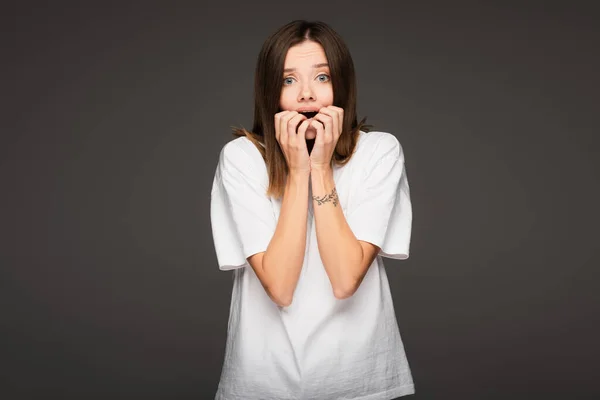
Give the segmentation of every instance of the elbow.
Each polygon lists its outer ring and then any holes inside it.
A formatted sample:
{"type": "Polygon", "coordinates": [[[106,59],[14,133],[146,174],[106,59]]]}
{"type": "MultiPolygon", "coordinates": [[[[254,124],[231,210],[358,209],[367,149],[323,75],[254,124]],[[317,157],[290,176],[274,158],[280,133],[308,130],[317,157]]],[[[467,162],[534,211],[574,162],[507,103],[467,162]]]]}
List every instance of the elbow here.
{"type": "Polygon", "coordinates": [[[290,306],[293,300],[293,295],[288,294],[281,291],[273,290],[269,290],[271,291],[268,291],[269,296],[271,299],[277,306],[282,307],[286,307],[290,306]]]}
{"type": "MultiPolygon", "coordinates": [[[[332,280],[332,285],[333,293],[336,298],[341,300],[346,299],[354,295],[358,289],[362,281],[364,276],[357,276],[356,274],[347,272],[345,276],[339,276],[335,285],[332,280]]],[[[348,265],[351,263],[347,263],[344,265],[348,265]]]]}
{"type": "Polygon", "coordinates": [[[342,291],[338,290],[334,290],[334,296],[339,300],[343,300],[349,298],[353,295],[355,291],[347,291],[349,290],[342,291]]]}
{"type": "Polygon", "coordinates": [[[283,297],[279,296],[280,297],[271,296],[272,301],[279,307],[281,307],[281,308],[290,306],[292,302],[292,297],[290,296],[283,297]]]}
{"type": "Polygon", "coordinates": [[[346,291],[334,290],[333,292],[336,299],[341,300],[347,299],[348,298],[352,296],[352,294],[351,293],[346,291]]]}
{"type": "Polygon", "coordinates": [[[289,307],[291,305],[292,301],[291,300],[289,301],[282,301],[276,302],[277,306],[281,308],[289,307]]]}
{"type": "Polygon", "coordinates": [[[354,284],[347,284],[342,286],[338,285],[338,286],[333,288],[333,293],[336,298],[340,300],[346,299],[350,297],[355,293],[358,288],[358,285],[353,283],[354,284]]]}
{"type": "MultiPolygon", "coordinates": [[[[293,296],[293,290],[291,291],[287,289],[281,279],[275,279],[265,274],[261,282],[266,292],[269,297],[277,306],[282,307],[287,307],[292,304],[293,296]]],[[[265,259],[263,259],[263,273],[266,268],[264,268],[266,264],[265,259]]]]}
{"type": "Polygon", "coordinates": [[[350,259],[343,260],[338,266],[337,271],[339,271],[336,279],[331,281],[334,296],[338,299],[341,300],[349,298],[355,294],[359,287],[363,279],[366,272],[362,267],[364,254],[362,248],[359,244],[357,250],[350,259]]]}

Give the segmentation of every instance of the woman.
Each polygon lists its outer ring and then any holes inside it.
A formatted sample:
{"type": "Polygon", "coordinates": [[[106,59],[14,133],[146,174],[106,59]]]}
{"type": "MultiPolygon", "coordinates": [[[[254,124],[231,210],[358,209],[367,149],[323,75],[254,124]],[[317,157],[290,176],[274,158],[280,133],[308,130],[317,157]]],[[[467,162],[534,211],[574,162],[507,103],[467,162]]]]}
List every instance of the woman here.
{"type": "Polygon", "coordinates": [[[402,147],[393,135],[383,132],[367,132],[363,120],[357,124],[355,74],[350,53],[339,35],[323,22],[293,21],[280,28],[266,40],[259,55],[255,78],[255,112],[252,132],[236,129],[237,138],[225,145],[221,152],[212,190],[211,217],[216,252],[220,270],[235,270],[225,357],[216,399],[343,399],[386,400],[414,393],[414,385],[397,324],[382,257],[405,259],[409,256],[412,212],[402,147]]]}

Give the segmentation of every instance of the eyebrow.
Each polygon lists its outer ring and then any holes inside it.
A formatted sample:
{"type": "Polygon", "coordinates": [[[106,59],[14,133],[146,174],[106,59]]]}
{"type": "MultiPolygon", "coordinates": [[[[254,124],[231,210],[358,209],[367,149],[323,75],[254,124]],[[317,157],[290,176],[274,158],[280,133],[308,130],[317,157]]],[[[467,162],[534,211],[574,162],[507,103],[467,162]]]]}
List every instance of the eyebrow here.
{"type": "MultiPolygon", "coordinates": [[[[329,66],[328,63],[318,63],[320,64],[315,64],[311,67],[316,68],[327,67],[329,66]]],[[[286,68],[285,67],[284,72],[291,72],[296,70],[296,68],[286,68]]]]}

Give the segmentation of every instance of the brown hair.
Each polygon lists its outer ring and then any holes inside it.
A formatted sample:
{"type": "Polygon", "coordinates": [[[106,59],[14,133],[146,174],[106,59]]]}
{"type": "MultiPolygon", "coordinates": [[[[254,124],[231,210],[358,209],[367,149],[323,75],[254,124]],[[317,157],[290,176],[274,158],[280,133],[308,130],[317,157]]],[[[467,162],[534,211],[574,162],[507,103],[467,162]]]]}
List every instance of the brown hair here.
{"type": "Polygon", "coordinates": [[[357,123],[356,108],[357,92],[354,65],[349,50],[339,35],[325,23],[318,21],[295,20],[283,26],[269,36],[264,43],[259,54],[255,71],[254,94],[254,121],[252,131],[234,127],[234,136],[238,137],[245,136],[255,144],[266,163],[269,179],[269,186],[266,194],[279,199],[283,196],[288,169],[286,161],[275,135],[274,116],[280,109],[280,98],[282,89],[284,62],[289,48],[305,41],[314,41],[323,47],[330,69],[333,92],[333,105],[344,109],[344,118],[342,132],[338,140],[332,161],[338,165],[343,165],[349,161],[354,151],[360,130],[367,131],[366,117],[357,123]]]}

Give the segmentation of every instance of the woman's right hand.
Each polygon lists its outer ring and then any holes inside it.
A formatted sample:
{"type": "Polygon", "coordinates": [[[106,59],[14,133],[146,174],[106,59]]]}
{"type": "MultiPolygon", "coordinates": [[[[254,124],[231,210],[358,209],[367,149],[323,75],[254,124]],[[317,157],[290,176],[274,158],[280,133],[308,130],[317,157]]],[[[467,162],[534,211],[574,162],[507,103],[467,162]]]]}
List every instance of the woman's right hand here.
{"type": "Polygon", "coordinates": [[[306,143],[305,133],[309,125],[307,117],[295,111],[283,111],[275,114],[275,128],[276,138],[284,154],[290,173],[299,172],[306,172],[310,173],[310,159],[306,143]]]}

